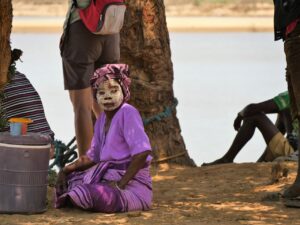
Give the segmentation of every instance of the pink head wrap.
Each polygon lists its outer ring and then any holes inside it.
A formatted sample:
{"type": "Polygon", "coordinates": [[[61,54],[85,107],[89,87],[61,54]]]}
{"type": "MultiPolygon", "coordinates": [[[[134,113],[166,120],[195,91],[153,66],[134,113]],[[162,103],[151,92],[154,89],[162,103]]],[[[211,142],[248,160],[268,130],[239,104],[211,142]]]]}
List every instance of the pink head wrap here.
{"type": "Polygon", "coordinates": [[[102,82],[109,79],[115,79],[120,85],[122,89],[124,96],[124,101],[128,101],[130,97],[130,93],[129,88],[131,81],[129,77],[129,69],[127,64],[106,64],[101,67],[95,70],[95,71],[92,78],[91,77],[90,83],[92,87],[94,95],[95,96],[96,96],[97,90],[102,82]]]}

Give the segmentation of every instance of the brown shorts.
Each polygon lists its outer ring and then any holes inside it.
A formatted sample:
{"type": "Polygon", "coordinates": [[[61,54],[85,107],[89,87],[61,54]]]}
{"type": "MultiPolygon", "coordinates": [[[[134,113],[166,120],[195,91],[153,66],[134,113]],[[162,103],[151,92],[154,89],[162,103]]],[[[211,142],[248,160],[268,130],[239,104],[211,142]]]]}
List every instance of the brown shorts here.
{"type": "Polygon", "coordinates": [[[64,86],[66,90],[75,90],[82,89],[86,88],[90,86],[90,79],[94,72],[97,68],[104,64],[111,63],[115,63],[119,62],[120,56],[120,39],[119,34],[107,35],[96,35],[91,33],[84,25],[81,20],[71,24],[69,28],[68,34],[64,41],[65,41],[63,50],[62,54],[62,58],[64,81],[64,86]]]}
{"type": "Polygon", "coordinates": [[[276,158],[280,156],[288,156],[294,152],[294,151],[293,147],[289,144],[288,140],[283,136],[281,132],[278,132],[271,140],[268,145],[268,147],[270,150],[274,158],[276,158]]]}
{"type": "Polygon", "coordinates": [[[295,29],[290,33],[286,39],[284,44],[284,48],[285,52],[287,65],[286,70],[286,78],[288,85],[288,90],[290,98],[291,106],[291,110],[293,118],[293,119],[298,118],[300,118],[300,62],[300,22],[298,22],[298,24],[295,29]]]}

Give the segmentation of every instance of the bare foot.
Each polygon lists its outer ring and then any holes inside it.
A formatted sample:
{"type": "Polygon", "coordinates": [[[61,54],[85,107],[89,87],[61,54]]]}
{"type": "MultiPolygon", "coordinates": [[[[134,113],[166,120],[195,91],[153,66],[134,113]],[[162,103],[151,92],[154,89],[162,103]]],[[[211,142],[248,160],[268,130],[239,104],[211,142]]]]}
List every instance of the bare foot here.
{"type": "Polygon", "coordinates": [[[204,163],[200,166],[208,166],[220,164],[233,163],[233,161],[223,158],[219,158],[221,159],[218,159],[210,163],[204,163]]]}
{"type": "Polygon", "coordinates": [[[295,182],[295,183],[283,192],[283,197],[286,198],[295,198],[299,196],[300,196],[300,182],[295,182]]]}

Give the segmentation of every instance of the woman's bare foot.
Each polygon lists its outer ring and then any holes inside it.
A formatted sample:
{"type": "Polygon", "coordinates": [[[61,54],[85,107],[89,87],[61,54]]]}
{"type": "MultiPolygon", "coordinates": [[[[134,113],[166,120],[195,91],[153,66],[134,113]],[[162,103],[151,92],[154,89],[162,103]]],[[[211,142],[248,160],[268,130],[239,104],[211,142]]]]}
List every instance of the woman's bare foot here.
{"type": "Polygon", "coordinates": [[[218,159],[210,163],[204,163],[200,166],[208,166],[220,164],[233,163],[233,161],[231,160],[229,160],[225,158],[222,158],[218,159]]]}

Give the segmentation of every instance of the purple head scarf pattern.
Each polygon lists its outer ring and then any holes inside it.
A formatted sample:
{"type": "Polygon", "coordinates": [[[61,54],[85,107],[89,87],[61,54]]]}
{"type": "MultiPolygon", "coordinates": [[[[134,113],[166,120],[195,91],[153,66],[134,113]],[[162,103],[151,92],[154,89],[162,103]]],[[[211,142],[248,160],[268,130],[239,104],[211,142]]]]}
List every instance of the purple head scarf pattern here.
{"type": "Polygon", "coordinates": [[[94,73],[92,79],[91,77],[90,83],[93,90],[94,97],[96,96],[97,90],[102,82],[109,79],[115,79],[120,85],[122,89],[124,96],[124,102],[128,101],[130,97],[130,93],[129,88],[131,81],[129,77],[129,69],[127,64],[107,64],[102,67],[98,68],[94,73]]]}

